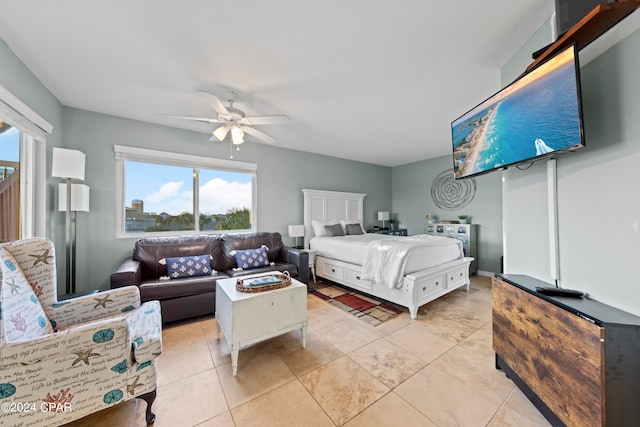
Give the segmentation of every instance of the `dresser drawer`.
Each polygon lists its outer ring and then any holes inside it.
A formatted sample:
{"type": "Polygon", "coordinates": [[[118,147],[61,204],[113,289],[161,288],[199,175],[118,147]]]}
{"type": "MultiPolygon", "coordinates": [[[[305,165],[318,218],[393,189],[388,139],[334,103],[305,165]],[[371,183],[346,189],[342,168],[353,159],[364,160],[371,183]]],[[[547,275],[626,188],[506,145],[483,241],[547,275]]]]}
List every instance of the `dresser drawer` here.
{"type": "Polygon", "coordinates": [[[428,279],[424,282],[418,286],[418,300],[424,297],[440,291],[445,288],[445,280],[446,280],[444,276],[436,276],[436,277],[428,279]]]}
{"type": "Polygon", "coordinates": [[[468,267],[464,266],[452,271],[447,274],[447,287],[451,287],[459,284],[468,282],[468,267]]]}

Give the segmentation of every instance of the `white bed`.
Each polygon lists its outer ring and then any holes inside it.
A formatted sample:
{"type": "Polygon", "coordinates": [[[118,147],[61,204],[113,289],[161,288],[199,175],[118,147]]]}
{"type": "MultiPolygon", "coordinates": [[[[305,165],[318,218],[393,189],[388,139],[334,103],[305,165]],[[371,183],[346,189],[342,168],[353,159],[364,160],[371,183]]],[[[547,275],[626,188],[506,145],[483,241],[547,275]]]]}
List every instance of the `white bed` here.
{"type": "Polygon", "coordinates": [[[473,259],[463,256],[461,246],[457,240],[438,236],[416,236],[407,238],[374,234],[370,234],[328,237],[315,237],[313,223],[317,226],[320,221],[331,223],[342,220],[342,224],[363,222],[363,201],[366,194],[304,189],[304,200],[305,247],[316,251],[316,272],[318,276],[392,302],[408,308],[412,319],[416,318],[419,307],[437,298],[465,285],[469,287],[469,266],[473,259]],[[372,272],[373,266],[378,267],[381,262],[373,263],[367,254],[372,250],[372,246],[386,244],[399,239],[406,239],[397,243],[408,248],[398,274],[393,274],[393,281],[386,276],[382,280],[377,270],[372,272]],[[431,243],[426,246],[422,241],[431,243]]]}

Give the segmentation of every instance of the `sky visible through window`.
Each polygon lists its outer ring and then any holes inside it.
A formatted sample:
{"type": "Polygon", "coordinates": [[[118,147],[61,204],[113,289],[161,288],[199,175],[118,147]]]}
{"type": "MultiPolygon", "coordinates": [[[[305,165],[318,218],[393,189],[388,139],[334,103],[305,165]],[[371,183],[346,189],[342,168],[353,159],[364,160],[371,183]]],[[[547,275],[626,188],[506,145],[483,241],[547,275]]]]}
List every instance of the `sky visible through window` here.
{"type": "Polygon", "coordinates": [[[0,134],[0,160],[19,162],[19,129],[13,127],[0,134]]]}
{"type": "MultiPolygon", "coordinates": [[[[178,215],[184,212],[193,212],[193,168],[130,161],[126,161],[126,188],[125,203],[127,207],[131,207],[133,199],[138,199],[144,201],[144,212],[159,214],[165,212],[171,215],[178,215]]],[[[251,209],[252,185],[252,175],[245,173],[229,172],[205,169],[200,169],[200,213],[207,214],[224,214],[233,209],[251,209]]]]}

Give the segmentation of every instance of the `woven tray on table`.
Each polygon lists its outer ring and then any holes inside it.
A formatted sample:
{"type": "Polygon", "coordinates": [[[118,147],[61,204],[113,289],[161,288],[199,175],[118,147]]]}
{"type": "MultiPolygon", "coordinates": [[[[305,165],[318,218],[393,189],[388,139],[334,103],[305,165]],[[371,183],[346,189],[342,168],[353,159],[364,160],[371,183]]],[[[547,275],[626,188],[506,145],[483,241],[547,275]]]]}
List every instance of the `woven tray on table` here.
{"type": "Polygon", "coordinates": [[[248,278],[238,279],[236,283],[236,289],[241,292],[250,293],[254,293],[283,288],[291,284],[291,276],[287,270],[283,272],[274,272],[259,276],[255,276],[248,278]],[[261,280],[265,283],[251,285],[252,281],[255,283],[261,280]],[[267,280],[271,278],[278,281],[267,280]]]}

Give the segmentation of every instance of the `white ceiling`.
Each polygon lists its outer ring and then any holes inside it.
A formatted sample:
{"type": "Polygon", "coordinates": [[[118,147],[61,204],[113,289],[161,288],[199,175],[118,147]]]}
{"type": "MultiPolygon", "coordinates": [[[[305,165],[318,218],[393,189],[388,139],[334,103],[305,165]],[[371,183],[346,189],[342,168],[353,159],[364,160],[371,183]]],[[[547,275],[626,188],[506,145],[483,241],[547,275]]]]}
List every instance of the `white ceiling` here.
{"type": "MultiPolygon", "coordinates": [[[[450,153],[450,122],[500,88],[499,70],[510,57],[553,13],[554,0],[473,0],[444,1],[422,0],[173,0],[28,0],[0,0],[0,37],[63,105],[102,113],[210,134],[215,125],[162,117],[167,114],[215,117],[212,109],[195,91],[206,90],[222,97],[230,89],[240,94],[234,106],[251,115],[287,114],[291,119],[288,125],[256,126],[279,140],[277,146],[388,166],[397,166],[450,153]]],[[[214,144],[205,137],[202,144],[214,144]]]]}

